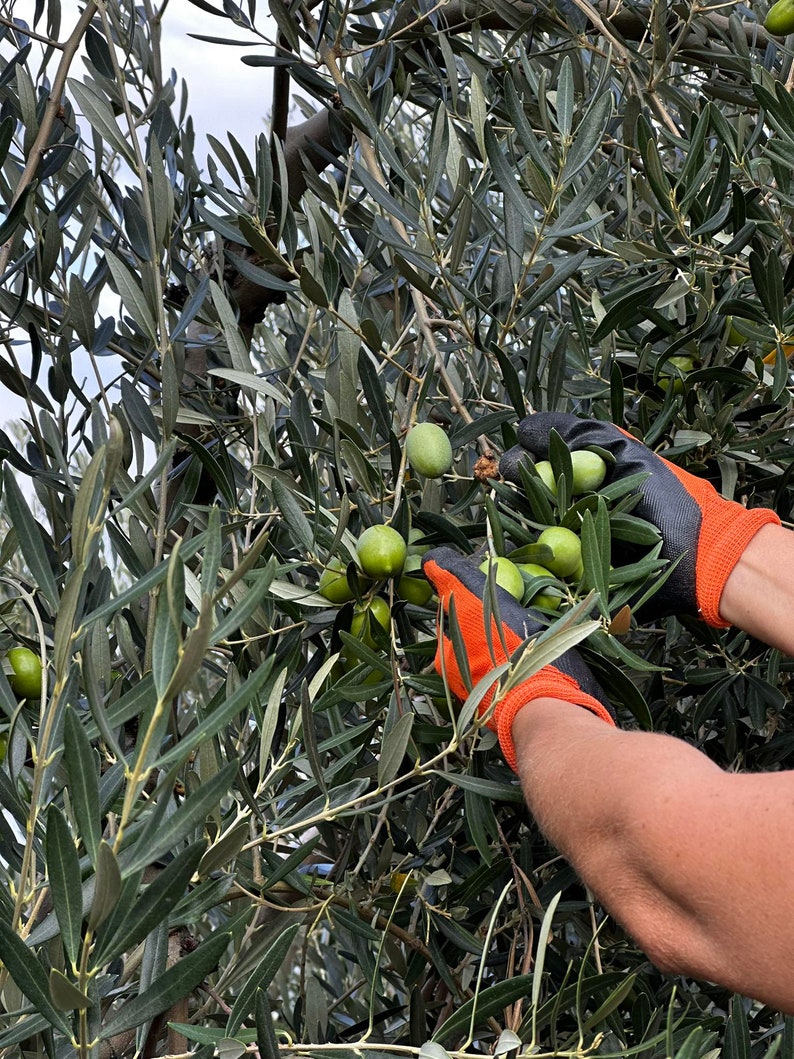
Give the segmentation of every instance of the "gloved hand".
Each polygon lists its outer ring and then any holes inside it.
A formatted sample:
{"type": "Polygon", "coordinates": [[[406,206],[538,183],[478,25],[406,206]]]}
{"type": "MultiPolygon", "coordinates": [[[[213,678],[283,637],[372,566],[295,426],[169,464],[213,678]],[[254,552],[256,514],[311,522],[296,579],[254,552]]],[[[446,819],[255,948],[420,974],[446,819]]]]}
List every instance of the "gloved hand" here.
{"type": "MultiPolygon", "coordinates": [[[[497,599],[507,653],[503,649],[495,619],[491,617],[490,647],[486,630],[483,600],[488,578],[470,561],[448,547],[430,550],[423,558],[423,571],[434,586],[447,616],[451,599],[454,595],[455,613],[467,651],[467,658],[473,687],[495,667],[506,661],[526,639],[543,631],[543,624],[504,590],[496,586],[497,599]]],[[[516,756],[512,738],[512,723],[517,712],[532,699],[542,697],[558,698],[584,707],[614,726],[613,712],[603,691],[577,652],[571,649],[509,692],[499,701],[488,724],[497,734],[505,759],[512,769],[516,771],[516,756]]],[[[438,673],[445,672],[451,689],[458,698],[465,700],[471,689],[466,684],[458,666],[450,637],[440,628],[435,662],[438,673]]],[[[496,686],[481,700],[480,713],[485,713],[491,704],[496,686]]]]}
{"type": "Polygon", "coordinates": [[[655,454],[643,444],[611,423],[577,418],[572,415],[552,412],[532,414],[523,419],[518,427],[519,444],[504,454],[500,463],[500,473],[508,480],[520,485],[519,462],[529,452],[537,459],[547,458],[550,430],[555,429],[572,451],[596,445],[610,451],[617,460],[609,472],[613,480],[640,472],[651,472],[641,489],[642,499],[634,513],[655,525],[663,537],[662,557],[673,560],[683,555],[683,559],[661,590],[650,602],[649,607],[657,613],[689,613],[698,615],[712,627],[728,627],[719,612],[720,599],[727,579],[752,538],[765,524],[781,524],[778,516],[769,509],[746,509],[741,504],[723,499],[711,484],[690,474],[655,454]]]}

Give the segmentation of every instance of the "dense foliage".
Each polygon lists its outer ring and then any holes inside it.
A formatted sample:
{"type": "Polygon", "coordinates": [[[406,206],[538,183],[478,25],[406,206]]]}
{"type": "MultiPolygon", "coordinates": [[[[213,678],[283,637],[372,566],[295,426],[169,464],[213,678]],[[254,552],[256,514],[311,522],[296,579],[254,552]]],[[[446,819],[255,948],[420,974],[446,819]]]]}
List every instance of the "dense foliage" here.
{"type": "Polygon", "coordinates": [[[27,646],[43,663],[42,697],[19,698],[1,671],[0,1055],[44,1055],[275,1054],[418,1056],[495,1052],[755,1057],[794,1054],[794,1031],[778,1014],[706,984],[663,977],[603,912],[537,830],[490,733],[472,721],[477,695],[461,708],[432,669],[437,610],[393,579],[370,583],[356,565],[355,541],[366,527],[387,521],[416,546],[445,543],[477,555],[532,548],[544,524],[584,526],[589,603],[555,622],[534,659],[578,638],[627,724],[684,737],[726,768],[779,769],[790,760],[789,661],[736,631],[713,632],[692,619],[640,624],[625,611],[663,577],[655,533],[632,516],[630,495],[572,500],[565,447],[554,450],[557,498],[527,470],[526,492],[497,481],[495,462],[528,409],[568,409],[615,421],[738,499],[791,515],[792,192],[794,129],[791,50],[762,30],[764,8],[560,2],[270,3],[270,10],[191,0],[218,15],[217,46],[274,70],[269,135],[242,145],[216,129],[209,158],[198,158],[181,82],[161,69],[160,15],[151,1],[89,0],[67,26],[57,0],[38,0],[30,26],[0,14],[0,382],[25,402],[26,414],[2,433],[2,651],[27,646]],[[418,476],[405,460],[404,435],[416,421],[440,423],[453,445],[454,467],[440,479],[418,476]],[[316,590],[323,571],[334,563],[352,579],[349,601],[334,604],[316,590]]]}

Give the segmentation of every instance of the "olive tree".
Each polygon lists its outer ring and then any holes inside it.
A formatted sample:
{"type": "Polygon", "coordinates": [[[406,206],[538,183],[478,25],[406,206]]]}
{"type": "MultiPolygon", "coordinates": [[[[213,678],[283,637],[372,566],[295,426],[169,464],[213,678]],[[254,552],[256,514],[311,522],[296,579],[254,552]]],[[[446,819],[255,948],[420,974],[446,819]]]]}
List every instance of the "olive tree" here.
{"type": "Polygon", "coordinates": [[[627,725],[687,738],[726,768],[785,768],[793,739],[785,708],[791,663],[743,634],[673,617],[648,625],[634,611],[667,576],[656,531],[633,515],[631,492],[571,497],[569,453],[559,444],[551,454],[556,493],[528,466],[523,491],[499,480],[498,461],[527,411],[559,408],[615,421],[738,500],[791,513],[792,189],[794,130],[791,51],[761,27],[764,10],[608,0],[320,3],[190,1],[219,19],[213,46],[273,74],[266,132],[244,144],[218,130],[200,159],[183,84],[163,68],[159,37],[168,3],[89,0],[67,25],[57,0],[37,0],[31,23],[0,11],[0,382],[24,402],[25,413],[2,432],[2,652],[23,646],[42,664],[42,696],[15,694],[8,658],[1,673],[0,1050],[4,1056],[309,1055],[445,1059],[475,1052],[756,1058],[794,1049],[793,1029],[775,1013],[710,985],[659,974],[541,836],[489,731],[477,718],[477,693],[457,703],[434,668],[437,609],[417,578],[365,578],[355,548],[364,529],[386,522],[415,550],[444,543],[470,555],[538,554],[538,531],[557,522],[583,532],[586,571],[521,663],[537,666],[577,640],[627,725]],[[418,421],[441,425],[454,451],[450,471],[427,479],[408,464],[403,440],[418,421]]]}

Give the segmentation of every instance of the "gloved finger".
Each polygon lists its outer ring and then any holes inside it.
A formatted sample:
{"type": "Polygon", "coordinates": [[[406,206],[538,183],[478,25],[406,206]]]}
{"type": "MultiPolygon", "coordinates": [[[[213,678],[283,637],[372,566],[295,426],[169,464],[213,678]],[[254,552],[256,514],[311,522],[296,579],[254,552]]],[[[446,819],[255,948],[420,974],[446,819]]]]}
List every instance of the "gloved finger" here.
{"type": "Polygon", "coordinates": [[[598,444],[608,448],[628,436],[612,424],[594,420],[582,419],[572,414],[556,412],[540,412],[529,415],[520,421],[518,428],[518,436],[521,447],[530,452],[537,458],[545,458],[548,453],[549,436],[552,429],[556,430],[569,447],[573,450],[592,444],[598,444]]]}
{"type": "Polygon", "coordinates": [[[437,548],[423,556],[423,571],[435,588],[447,616],[454,607],[455,619],[463,646],[459,642],[457,649],[447,629],[440,628],[435,662],[437,672],[445,674],[451,689],[460,699],[465,699],[473,686],[494,668],[507,660],[523,641],[540,630],[541,624],[508,593],[497,585],[492,601],[494,609],[487,618],[485,601],[488,579],[471,561],[450,548],[437,548]]]}
{"type": "MultiPolygon", "coordinates": [[[[423,558],[423,571],[434,586],[445,610],[449,610],[449,598],[454,595],[456,612],[459,622],[469,624],[473,621],[482,636],[484,627],[484,602],[488,577],[468,559],[452,549],[443,547],[429,551],[423,558]]],[[[536,633],[543,625],[539,615],[535,617],[504,589],[496,585],[495,602],[499,619],[503,627],[510,629],[521,641],[536,633]]]]}
{"type": "Polygon", "coordinates": [[[520,465],[522,461],[530,462],[530,458],[528,452],[521,444],[514,446],[505,452],[501,458],[499,464],[499,472],[504,479],[519,486],[522,482],[520,471],[520,465]]]}
{"type": "MultiPolygon", "coordinates": [[[[439,548],[426,553],[423,562],[424,571],[435,587],[446,613],[451,599],[454,595],[456,615],[467,650],[472,679],[475,683],[491,668],[505,661],[526,640],[540,633],[545,626],[540,616],[523,607],[508,593],[497,586],[497,603],[502,627],[500,636],[493,617],[489,644],[485,624],[485,609],[483,603],[487,582],[486,576],[467,559],[450,548],[439,548]]],[[[569,650],[554,661],[554,668],[574,680],[578,686],[600,702],[608,714],[613,715],[608,699],[577,651],[569,650]]],[[[447,636],[439,636],[439,651],[443,652],[445,671],[458,679],[458,668],[452,644],[447,636]]],[[[436,656],[439,668],[441,656],[436,656]]]]}

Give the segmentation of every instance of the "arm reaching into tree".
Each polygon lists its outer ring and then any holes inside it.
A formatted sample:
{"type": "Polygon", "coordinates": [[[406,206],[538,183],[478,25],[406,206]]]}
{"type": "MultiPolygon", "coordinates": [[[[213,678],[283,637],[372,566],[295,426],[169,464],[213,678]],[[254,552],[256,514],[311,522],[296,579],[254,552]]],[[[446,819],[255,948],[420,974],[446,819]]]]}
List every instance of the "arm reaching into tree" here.
{"type": "Polygon", "coordinates": [[[794,605],[794,533],[778,525],[771,524],[760,529],[750,542],[728,578],[720,602],[720,615],[727,624],[734,625],[789,655],[794,655],[794,624],[791,619],[794,605]]]}
{"type": "Polygon", "coordinates": [[[794,848],[794,771],[760,774],[726,773],[685,741],[661,734],[621,731],[564,701],[540,697],[516,714],[512,728],[518,769],[528,806],[550,841],[564,854],[601,901],[660,969],[714,982],[794,1014],[794,980],[791,974],[791,953],[794,946],[794,848]]]}
{"type": "MultiPolygon", "coordinates": [[[[497,703],[491,722],[508,761],[519,774],[527,802],[544,833],[568,859],[607,908],[661,969],[712,981],[794,1014],[794,983],[790,974],[790,954],[794,945],[794,918],[780,913],[794,906],[794,845],[787,840],[794,830],[794,772],[730,775],[682,740],[659,734],[619,731],[607,710],[605,696],[575,652],[568,652],[557,666],[576,673],[574,691],[548,681],[549,666],[497,703]]],[[[649,472],[639,513],[655,522],[663,534],[668,559],[688,552],[667,587],[663,609],[696,613],[715,626],[736,625],[789,653],[794,653],[794,633],[790,621],[794,583],[794,538],[770,511],[748,509],[721,498],[711,486],[674,467],[613,426],[550,414],[530,417],[520,425],[521,447],[503,457],[502,474],[516,481],[518,460],[528,451],[539,458],[546,456],[550,426],[557,428],[572,449],[594,444],[610,449],[616,457],[613,478],[643,470],[649,472]]],[[[446,548],[426,555],[424,569],[439,593],[445,613],[454,605],[473,668],[470,683],[475,683],[538,627],[532,616],[499,589],[498,602],[516,636],[494,655],[495,629],[487,636],[482,599],[486,578],[446,548]]],[[[450,642],[441,631],[437,661],[457,695],[467,694],[450,642]]]]}

